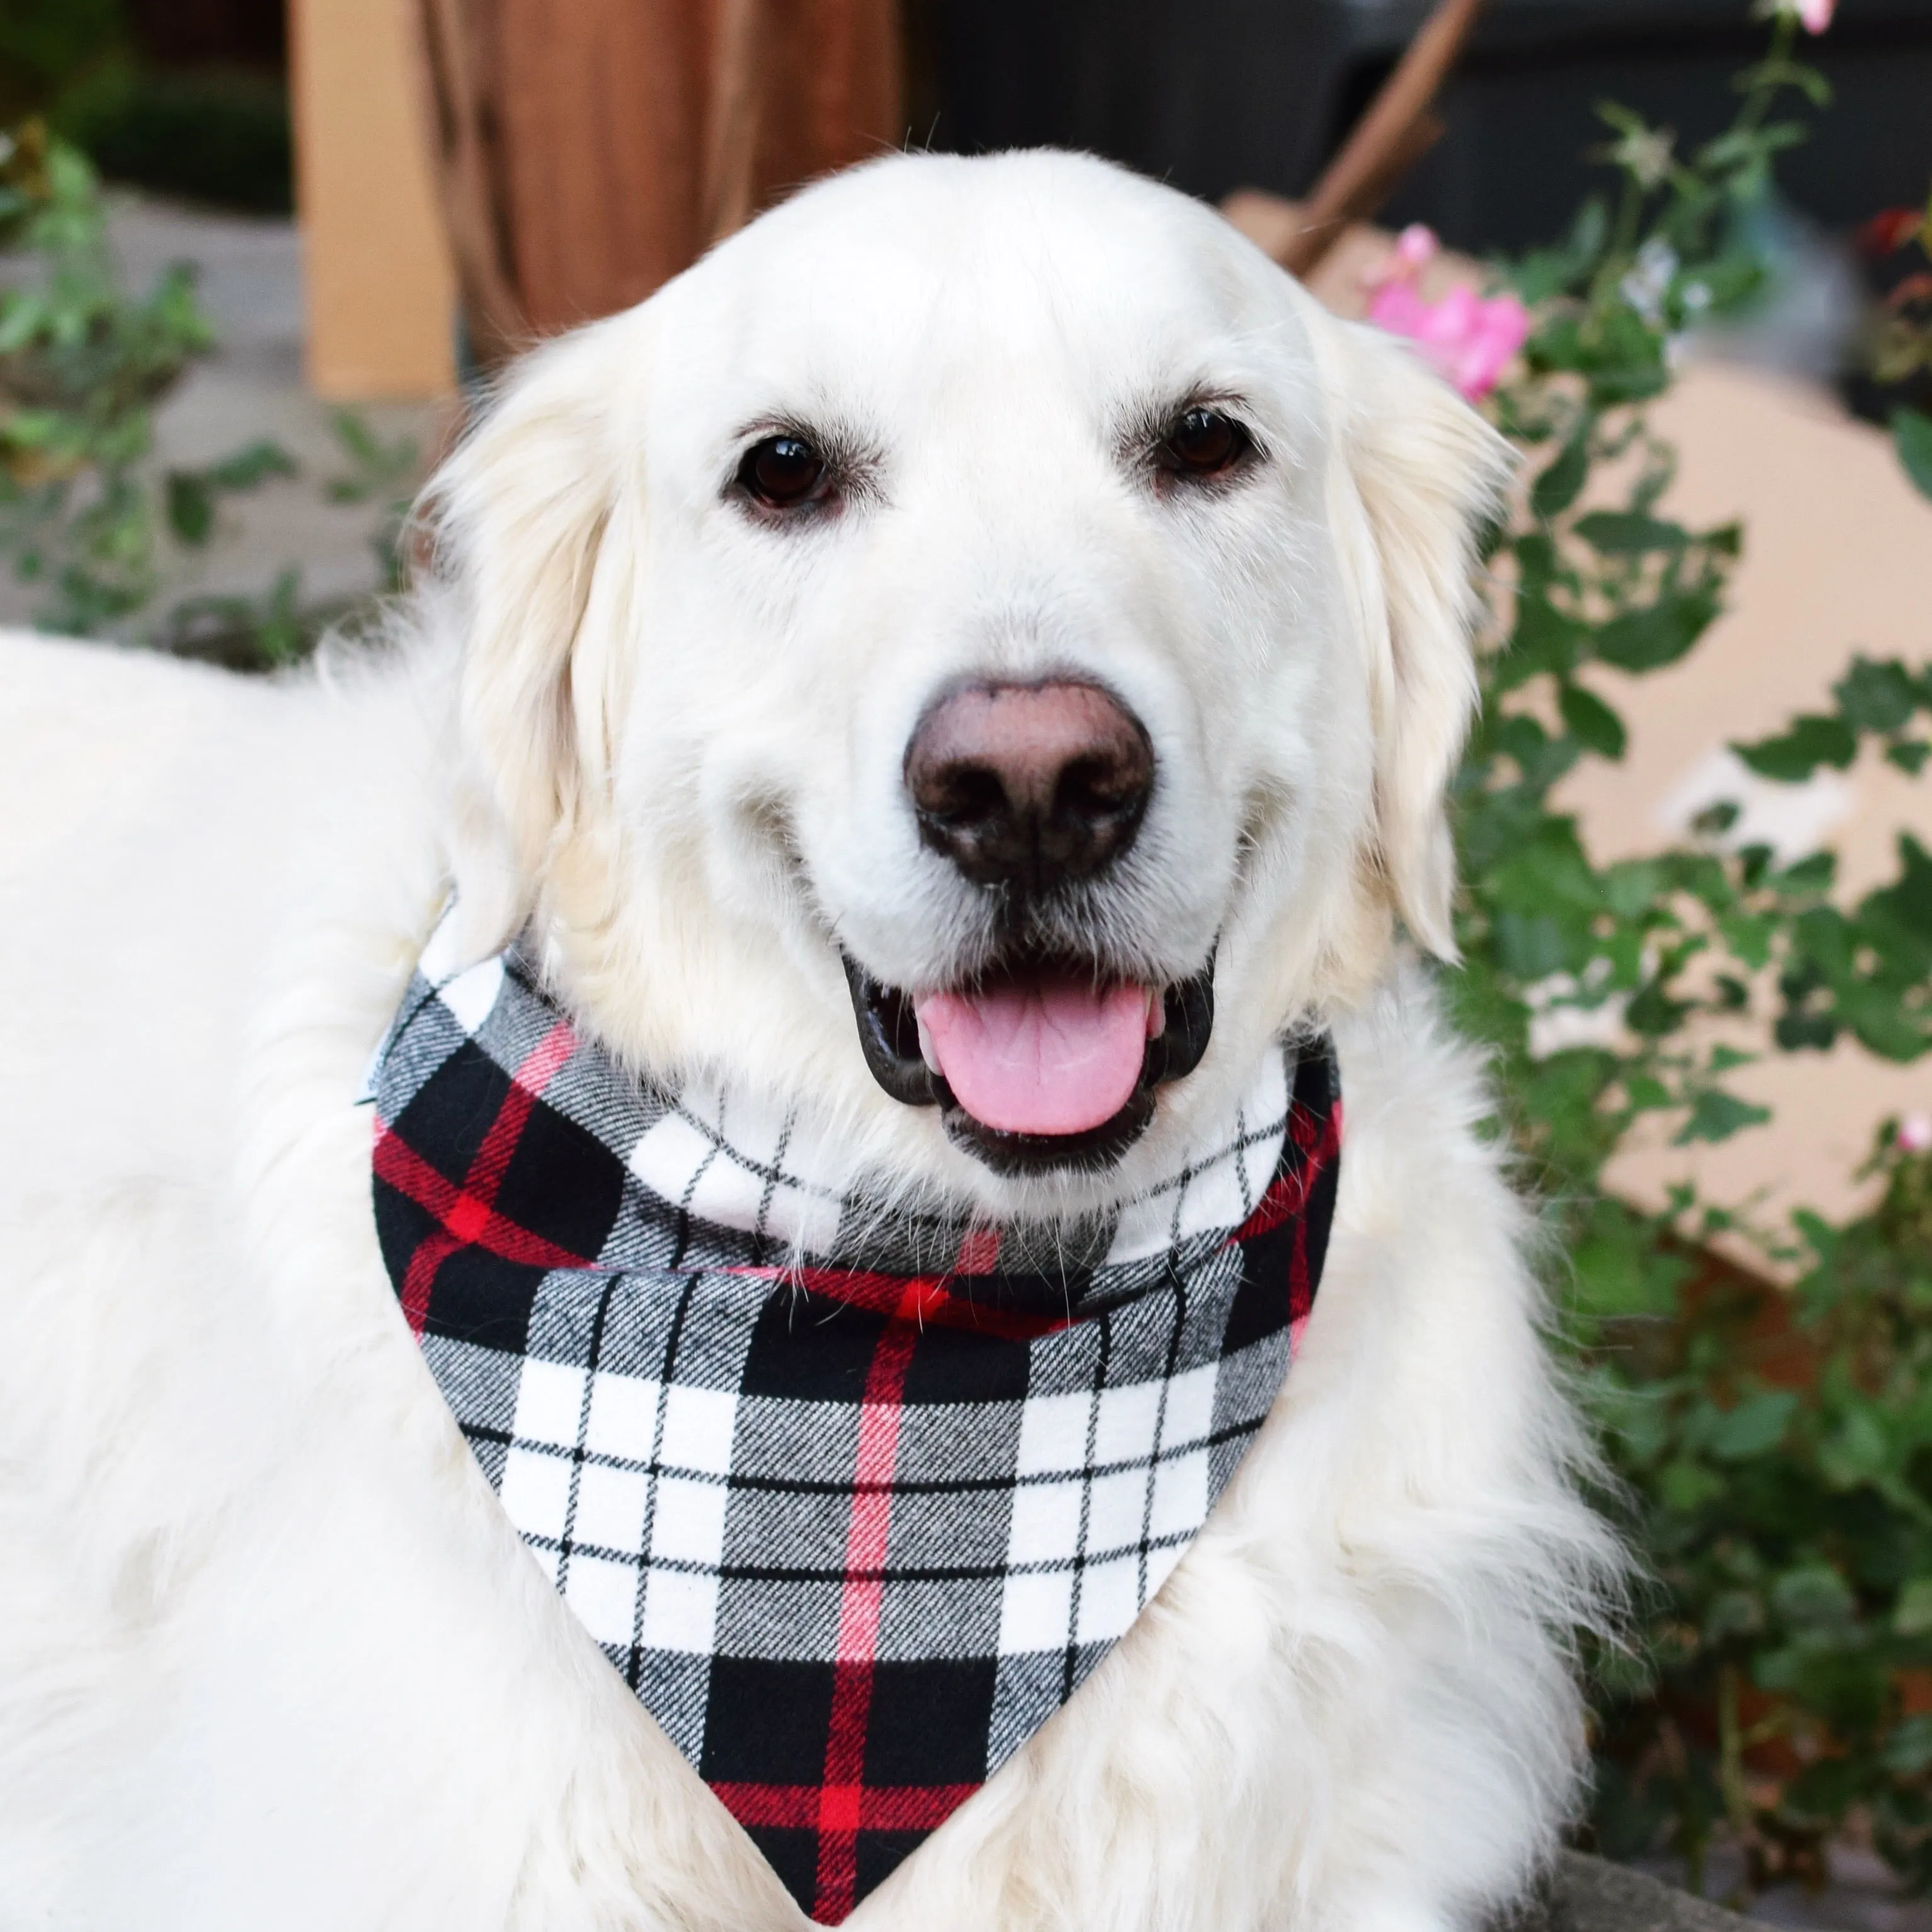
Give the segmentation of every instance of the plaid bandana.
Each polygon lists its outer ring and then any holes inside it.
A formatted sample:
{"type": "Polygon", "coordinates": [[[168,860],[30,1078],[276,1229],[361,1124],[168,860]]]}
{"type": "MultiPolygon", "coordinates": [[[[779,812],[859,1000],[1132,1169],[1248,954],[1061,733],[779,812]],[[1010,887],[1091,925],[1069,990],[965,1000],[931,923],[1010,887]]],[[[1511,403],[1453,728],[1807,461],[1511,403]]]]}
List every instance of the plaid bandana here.
{"type": "Polygon", "coordinates": [[[670,1094],[631,1076],[572,1027],[517,949],[459,971],[445,922],[432,938],[374,1068],[375,1220],[401,1307],[467,1440],[538,1563],[647,1708],[752,1837],[807,1913],[834,1925],[1059,1708],[1130,1624],[1201,1527],[1280,1388],[1318,1282],[1336,1181],[1340,1120],[1336,1070],[1326,1041],[1272,1055],[1220,1144],[1103,1221],[999,1228],[868,1205],[833,1142],[707,1090],[670,1094]]]}

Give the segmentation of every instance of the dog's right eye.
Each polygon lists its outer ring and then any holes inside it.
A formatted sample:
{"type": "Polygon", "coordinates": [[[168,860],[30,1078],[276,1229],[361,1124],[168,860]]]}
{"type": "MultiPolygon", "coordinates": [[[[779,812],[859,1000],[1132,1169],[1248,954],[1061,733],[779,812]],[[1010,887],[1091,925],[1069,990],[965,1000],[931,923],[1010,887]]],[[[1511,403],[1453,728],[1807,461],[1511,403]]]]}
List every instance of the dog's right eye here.
{"type": "Polygon", "coordinates": [[[737,484],[754,501],[770,508],[795,509],[817,501],[825,494],[828,470],[825,460],[810,442],[796,435],[780,434],[762,440],[746,451],[737,473],[737,484]]]}

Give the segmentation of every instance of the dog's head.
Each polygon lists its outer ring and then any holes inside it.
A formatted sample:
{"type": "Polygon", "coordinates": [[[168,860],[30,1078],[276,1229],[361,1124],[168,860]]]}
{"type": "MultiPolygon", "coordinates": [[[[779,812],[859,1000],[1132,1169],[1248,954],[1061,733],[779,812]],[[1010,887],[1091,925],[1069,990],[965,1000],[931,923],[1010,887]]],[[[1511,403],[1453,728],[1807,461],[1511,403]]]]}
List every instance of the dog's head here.
{"type": "Polygon", "coordinates": [[[1424,947],[1448,952],[1453,878],[1442,796],[1469,713],[1472,538],[1504,475],[1503,446],[1398,344],[1334,320],[1209,209],[1093,160],[1041,153],[886,160],[817,186],[745,230],[641,307],[548,345],[526,361],[433,487],[445,611],[464,636],[460,712],[471,806],[455,862],[473,946],[484,950],[534,911],[563,996],[624,1057],[674,1076],[703,1073],[827,1112],[863,1162],[1010,1213],[1084,1207],[1139,1186],[1194,1126],[1231,1108],[1270,1037],[1376,976],[1398,918],[1424,947]]]}

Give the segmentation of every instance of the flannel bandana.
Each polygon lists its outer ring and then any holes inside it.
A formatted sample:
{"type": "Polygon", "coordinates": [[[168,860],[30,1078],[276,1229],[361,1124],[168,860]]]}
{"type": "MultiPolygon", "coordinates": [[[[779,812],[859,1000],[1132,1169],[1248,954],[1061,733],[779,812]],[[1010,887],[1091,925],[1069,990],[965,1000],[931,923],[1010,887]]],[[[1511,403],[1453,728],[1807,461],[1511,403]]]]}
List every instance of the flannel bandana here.
{"type": "Polygon", "coordinates": [[[868,1206],[830,1142],[709,1090],[670,1094],[632,1077],[575,1031],[517,948],[464,970],[447,956],[447,920],[432,939],[374,1068],[375,1219],[402,1310],[471,1448],[543,1570],[656,1720],[750,1834],[808,1914],[835,1924],[1062,1705],[1134,1619],[1201,1526],[1278,1393],[1319,1280],[1336,1179],[1340,1120],[1335,1064],[1326,1042],[1274,1055],[1219,1147],[1105,1221],[1068,1229],[995,1228],[868,1206]]]}

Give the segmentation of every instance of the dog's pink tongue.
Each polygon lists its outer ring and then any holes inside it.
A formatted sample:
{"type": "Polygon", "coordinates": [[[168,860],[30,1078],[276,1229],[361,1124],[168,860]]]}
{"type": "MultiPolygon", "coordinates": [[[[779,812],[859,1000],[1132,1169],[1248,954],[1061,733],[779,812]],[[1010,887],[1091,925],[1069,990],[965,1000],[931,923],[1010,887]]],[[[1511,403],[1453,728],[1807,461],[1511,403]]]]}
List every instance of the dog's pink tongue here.
{"type": "Polygon", "coordinates": [[[963,1108],[985,1125],[1003,1131],[1046,1135],[1077,1133],[1101,1125],[1120,1110],[1133,1092],[1143,1062],[1152,997],[1148,988],[1127,984],[1097,990],[1089,980],[1041,978],[970,994],[938,993],[918,999],[914,1009],[940,1072],[963,1108]]]}

